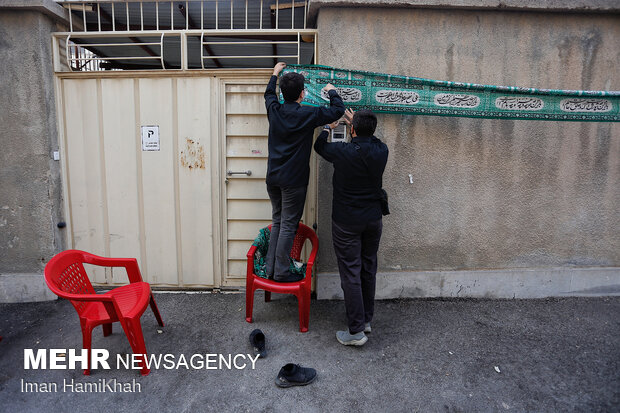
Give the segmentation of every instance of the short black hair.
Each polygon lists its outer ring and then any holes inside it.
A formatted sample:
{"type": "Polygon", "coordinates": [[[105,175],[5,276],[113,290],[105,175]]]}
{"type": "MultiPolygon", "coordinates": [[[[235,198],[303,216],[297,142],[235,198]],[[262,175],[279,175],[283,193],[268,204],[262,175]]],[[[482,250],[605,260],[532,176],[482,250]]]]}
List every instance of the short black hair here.
{"type": "Polygon", "coordinates": [[[304,83],[305,79],[303,75],[294,72],[290,72],[281,76],[280,81],[280,90],[282,93],[285,101],[293,102],[297,100],[304,89],[304,83]]]}
{"type": "Polygon", "coordinates": [[[375,131],[377,123],[377,118],[375,114],[369,110],[365,109],[359,111],[354,114],[352,122],[355,132],[359,136],[372,136],[375,131]]]}

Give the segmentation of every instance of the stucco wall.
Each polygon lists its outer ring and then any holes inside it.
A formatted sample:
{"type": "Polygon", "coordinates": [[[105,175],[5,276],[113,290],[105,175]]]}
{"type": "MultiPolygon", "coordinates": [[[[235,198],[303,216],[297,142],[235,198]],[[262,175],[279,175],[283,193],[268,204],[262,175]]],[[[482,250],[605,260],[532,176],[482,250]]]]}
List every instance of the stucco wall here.
{"type": "MultiPolygon", "coordinates": [[[[12,11],[0,8],[0,94],[2,101],[0,109],[0,274],[41,274],[46,262],[63,247],[62,234],[56,225],[61,219],[60,163],[52,160],[52,151],[58,150],[55,103],[51,57],[51,33],[55,28],[55,23],[48,17],[36,11],[12,11]]],[[[5,281],[8,287],[11,281],[5,281]]]]}
{"type": "MultiPolygon", "coordinates": [[[[489,120],[422,116],[380,115],[377,135],[386,142],[391,152],[383,182],[390,196],[391,215],[384,219],[384,233],[379,254],[379,271],[461,270],[603,266],[620,266],[620,124],[527,121],[489,120]],[[408,173],[413,175],[413,184],[409,183],[408,173]]],[[[320,64],[436,79],[543,88],[620,90],[620,15],[414,9],[320,8],[318,18],[320,64]]],[[[318,264],[319,272],[337,272],[331,241],[331,166],[321,159],[319,169],[319,237],[321,241],[318,264]]]]}

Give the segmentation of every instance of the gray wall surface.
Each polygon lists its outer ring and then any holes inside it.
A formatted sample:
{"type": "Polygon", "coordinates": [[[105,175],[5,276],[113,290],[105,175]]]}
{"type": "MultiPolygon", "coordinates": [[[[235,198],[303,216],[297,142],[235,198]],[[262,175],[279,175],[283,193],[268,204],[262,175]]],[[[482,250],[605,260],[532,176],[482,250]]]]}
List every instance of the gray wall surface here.
{"type": "Polygon", "coordinates": [[[61,234],[56,225],[62,219],[60,163],[52,160],[52,151],[58,149],[51,46],[51,34],[56,28],[51,18],[35,11],[12,11],[0,8],[0,93],[3,101],[0,110],[0,273],[25,274],[42,274],[45,263],[57,252],[63,248],[61,234]]]}
{"type": "Polygon", "coordinates": [[[616,0],[311,0],[309,4],[309,16],[312,23],[316,18],[319,10],[329,7],[347,7],[351,8],[364,7],[399,8],[410,7],[423,8],[477,10],[490,9],[530,11],[561,12],[574,12],[578,13],[589,12],[603,13],[620,11],[620,3],[616,0]]]}
{"type": "MultiPolygon", "coordinates": [[[[389,195],[392,214],[384,218],[384,233],[379,254],[379,272],[411,271],[620,266],[620,124],[496,120],[419,116],[380,115],[376,135],[389,145],[390,155],[383,181],[389,195]],[[409,183],[408,173],[413,175],[413,184],[409,183]]],[[[410,76],[487,84],[562,89],[620,90],[620,16],[611,14],[566,14],[556,13],[419,9],[337,8],[326,7],[318,10],[319,64],[410,76]]],[[[338,272],[331,242],[331,165],[321,159],[319,169],[319,237],[321,241],[318,264],[319,272],[338,272]]]]}

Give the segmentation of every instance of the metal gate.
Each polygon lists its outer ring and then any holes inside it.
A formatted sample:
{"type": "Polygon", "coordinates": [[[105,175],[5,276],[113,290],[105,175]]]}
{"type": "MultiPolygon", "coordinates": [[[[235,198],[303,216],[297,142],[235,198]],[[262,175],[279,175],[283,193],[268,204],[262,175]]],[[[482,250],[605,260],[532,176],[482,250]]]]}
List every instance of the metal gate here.
{"type": "MultiPolygon", "coordinates": [[[[67,229],[70,247],[106,256],[138,258],[145,280],[157,286],[184,287],[241,286],[245,284],[245,256],[259,229],[270,223],[271,209],[264,182],[267,164],[267,121],[263,95],[268,75],[254,71],[218,74],[163,76],[159,73],[57,74],[57,89],[67,229]],[[150,146],[143,146],[143,127],[158,132],[159,142],[154,136],[150,146]]],[[[99,284],[127,283],[124,269],[93,270],[92,277],[99,284]]],[[[304,220],[313,224],[316,208],[314,179],[311,179],[304,220]]]]}

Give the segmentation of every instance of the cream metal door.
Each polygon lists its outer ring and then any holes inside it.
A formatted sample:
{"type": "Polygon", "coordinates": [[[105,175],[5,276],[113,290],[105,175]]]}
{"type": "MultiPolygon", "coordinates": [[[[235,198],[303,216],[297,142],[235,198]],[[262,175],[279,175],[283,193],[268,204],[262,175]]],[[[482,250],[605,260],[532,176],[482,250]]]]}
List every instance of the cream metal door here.
{"type": "MultiPolygon", "coordinates": [[[[271,223],[271,208],[265,185],[268,152],[267,143],[268,124],[263,95],[269,74],[266,70],[181,73],[132,73],[122,72],[57,74],[57,92],[68,241],[71,247],[105,256],[138,258],[145,281],[161,287],[233,287],[245,285],[246,254],[259,229],[271,223]],[[144,151],[141,140],[141,126],[157,126],[159,131],[159,151],[144,151]]],[[[316,220],[315,159],[313,155],[311,175],[303,221],[311,226],[316,220]]],[[[126,283],[125,270],[99,271],[88,269],[97,284],[109,285],[126,283]]]]}
{"type": "MultiPolygon", "coordinates": [[[[65,192],[65,204],[69,245],[100,255],[137,258],[145,280],[157,286],[187,287],[219,286],[219,271],[214,265],[214,225],[216,221],[218,197],[213,195],[217,156],[211,156],[218,153],[217,128],[213,89],[218,80],[212,77],[169,77],[142,75],[138,77],[111,74],[107,76],[65,76],[57,78],[58,102],[61,130],[61,155],[65,192]],[[144,151],[141,142],[141,126],[156,126],[159,131],[159,151],[144,151]]],[[[127,283],[124,270],[104,271],[94,271],[91,275],[98,284],[127,283]]]]}
{"type": "MultiPolygon", "coordinates": [[[[265,179],[267,169],[268,141],[268,123],[263,95],[269,77],[249,81],[223,80],[221,90],[224,99],[223,108],[222,130],[225,135],[225,151],[222,155],[225,163],[222,173],[225,177],[223,231],[226,237],[223,252],[224,273],[223,286],[236,286],[245,285],[246,270],[247,266],[246,254],[259,229],[271,224],[271,206],[266,189],[265,179]]],[[[316,215],[315,176],[314,165],[316,161],[314,155],[311,160],[311,178],[302,222],[314,224],[316,215]]]]}

